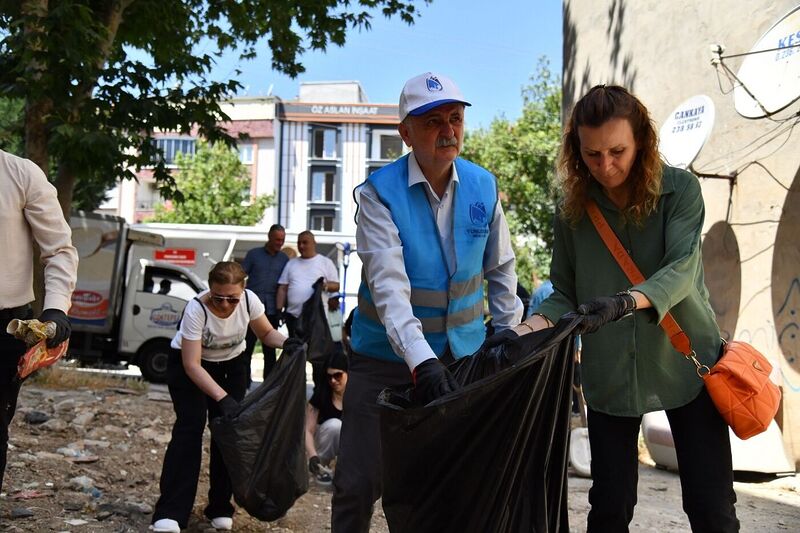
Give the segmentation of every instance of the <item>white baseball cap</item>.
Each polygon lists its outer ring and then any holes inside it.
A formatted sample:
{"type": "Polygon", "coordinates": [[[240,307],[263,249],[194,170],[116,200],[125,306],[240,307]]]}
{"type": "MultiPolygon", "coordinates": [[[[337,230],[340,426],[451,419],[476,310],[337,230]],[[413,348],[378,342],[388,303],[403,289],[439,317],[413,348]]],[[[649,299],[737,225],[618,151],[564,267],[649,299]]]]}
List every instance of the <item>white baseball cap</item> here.
{"type": "Polygon", "coordinates": [[[399,103],[399,114],[401,122],[409,115],[416,116],[421,115],[434,108],[444,104],[457,102],[468,106],[472,105],[465,100],[461,92],[452,80],[442,75],[431,72],[427,72],[414,77],[407,81],[401,93],[399,103]]]}

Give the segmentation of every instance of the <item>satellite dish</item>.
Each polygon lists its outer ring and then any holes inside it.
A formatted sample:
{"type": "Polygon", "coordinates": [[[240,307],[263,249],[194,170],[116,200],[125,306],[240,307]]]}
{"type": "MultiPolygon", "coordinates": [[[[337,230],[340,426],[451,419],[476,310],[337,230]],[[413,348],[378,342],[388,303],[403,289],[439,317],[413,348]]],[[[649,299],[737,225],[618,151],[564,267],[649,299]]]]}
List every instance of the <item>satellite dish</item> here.
{"type": "Polygon", "coordinates": [[[771,27],[756,43],[743,61],[737,76],[742,85],[734,88],[734,105],[737,112],[745,118],[758,118],[769,116],[782,110],[800,98],[800,47],[796,47],[800,42],[800,4],[771,27]],[[772,50],[767,52],[755,53],[763,50],[772,50]]]}
{"type": "Polygon", "coordinates": [[[696,95],[686,100],[673,110],[662,126],[659,133],[659,149],[663,157],[668,164],[675,167],[684,169],[688,168],[697,156],[711,133],[715,117],[715,108],[712,99],[705,95],[696,95]]]}

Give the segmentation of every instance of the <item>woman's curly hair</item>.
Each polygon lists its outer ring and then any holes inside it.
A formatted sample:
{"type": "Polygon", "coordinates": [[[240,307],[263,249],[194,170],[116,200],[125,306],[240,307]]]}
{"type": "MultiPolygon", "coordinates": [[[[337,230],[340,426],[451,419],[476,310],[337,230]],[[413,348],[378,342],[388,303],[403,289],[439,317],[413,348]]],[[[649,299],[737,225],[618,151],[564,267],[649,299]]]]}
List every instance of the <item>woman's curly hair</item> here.
{"type": "Polygon", "coordinates": [[[627,181],[630,188],[629,202],[623,213],[627,219],[638,225],[655,210],[661,191],[662,165],[658,149],[658,137],[648,111],[642,103],[626,89],[620,86],[596,85],[577,102],[565,127],[558,162],[559,183],[561,191],[560,209],[562,217],[573,225],[583,217],[590,183],[594,179],[582,158],[578,130],[579,126],[598,127],[613,118],[626,119],[630,123],[636,143],[637,154],[627,181]]]}

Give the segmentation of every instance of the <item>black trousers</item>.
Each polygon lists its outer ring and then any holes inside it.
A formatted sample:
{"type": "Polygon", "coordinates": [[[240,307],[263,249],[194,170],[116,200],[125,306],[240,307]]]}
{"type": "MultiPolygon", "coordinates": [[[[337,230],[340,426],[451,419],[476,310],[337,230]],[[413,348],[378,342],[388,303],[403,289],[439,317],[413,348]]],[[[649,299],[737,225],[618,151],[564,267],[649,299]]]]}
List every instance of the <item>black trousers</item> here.
{"type": "MultiPolygon", "coordinates": [[[[182,528],[186,528],[194,503],[201,468],[202,450],[202,439],[207,417],[212,418],[220,414],[217,404],[202,392],[189,378],[184,371],[180,351],[171,350],[168,367],[168,386],[176,417],[172,432],[172,437],[165,454],[160,481],[160,496],[155,507],[153,522],[165,518],[176,520],[182,528]]],[[[210,448],[210,486],[208,494],[208,504],[204,510],[205,517],[212,518],[233,516],[234,508],[231,503],[232,489],[230,478],[219,449],[212,440],[210,448]]],[[[202,365],[216,382],[237,401],[241,401],[246,393],[249,368],[240,354],[234,359],[216,363],[203,360],[202,365]]]]}
{"type": "MultiPolygon", "coordinates": [[[[735,510],[736,495],[734,491],[731,452],[728,428],[703,388],[698,397],[685,406],[666,411],[670,424],[677,454],[682,492],[683,508],[687,515],[693,532],[735,532],[740,529],[735,510]]],[[[613,416],[588,409],[588,427],[591,452],[591,466],[592,486],[589,492],[590,509],[587,532],[610,533],[627,532],[637,500],[638,464],[638,435],[642,417],[621,417],[613,416]]]]}
{"type": "Polygon", "coordinates": [[[379,411],[376,401],[379,394],[385,387],[405,384],[411,382],[411,375],[405,363],[383,361],[353,353],[349,361],[348,381],[343,400],[342,424],[339,452],[333,484],[334,490],[332,501],[332,533],[368,533],[374,504],[382,494],[382,470],[379,411]]]}
{"type": "MultiPolygon", "coordinates": [[[[263,377],[264,381],[274,367],[276,363],[276,349],[262,345],[264,361],[263,377]]],[[[242,355],[249,369],[251,365],[252,355],[254,351],[255,345],[258,340],[252,329],[248,328],[246,336],[246,347],[242,355]]],[[[278,315],[266,315],[269,322],[276,330],[279,326],[278,315]]],[[[252,381],[251,377],[252,371],[248,376],[248,387],[252,381]]]]}
{"type": "Polygon", "coordinates": [[[7,451],[9,436],[9,427],[16,411],[17,400],[21,384],[16,378],[18,361],[24,354],[26,350],[25,343],[6,333],[6,327],[13,318],[24,319],[32,318],[32,309],[28,306],[12,310],[0,310],[0,492],[2,491],[4,475],[7,462],[7,451]]]}

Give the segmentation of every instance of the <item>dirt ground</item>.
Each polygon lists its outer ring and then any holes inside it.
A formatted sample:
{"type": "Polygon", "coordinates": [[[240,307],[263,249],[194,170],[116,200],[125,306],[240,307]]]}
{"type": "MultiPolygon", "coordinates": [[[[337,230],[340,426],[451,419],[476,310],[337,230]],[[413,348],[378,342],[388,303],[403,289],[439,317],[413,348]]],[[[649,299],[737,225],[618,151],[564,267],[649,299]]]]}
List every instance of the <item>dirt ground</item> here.
{"type": "MultiPolygon", "coordinates": [[[[119,380],[105,378],[105,382],[94,382],[64,390],[49,388],[46,383],[29,383],[23,387],[16,416],[12,426],[4,493],[0,498],[0,531],[146,532],[158,493],[158,479],[174,416],[165,387],[134,384],[131,389],[119,380]]],[[[737,483],[738,511],[744,532],[800,531],[800,476],[737,483]]],[[[646,532],[688,531],[688,523],[681,510],[679,481],[676,474],[640,464],[639,501],[631,530],[646,532]]],[[[234,519],[234,530],[244,532],[266,531],[315,533],[329,530],[331,490],[310,481],[310,489],[283,518],[271,523],[261,523],[239,510],[234,519]]],[[[570,475],[569,483],[569,511],[572,531],[585,531],[589,480],[570,475]]],[[[214,531],[202,516],[208,479],[205,465],[189,532],[214,531]]],[[[379,507],[373,522],[372,532],[387,533],[388,528],[379,507]]]]}

